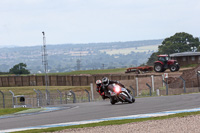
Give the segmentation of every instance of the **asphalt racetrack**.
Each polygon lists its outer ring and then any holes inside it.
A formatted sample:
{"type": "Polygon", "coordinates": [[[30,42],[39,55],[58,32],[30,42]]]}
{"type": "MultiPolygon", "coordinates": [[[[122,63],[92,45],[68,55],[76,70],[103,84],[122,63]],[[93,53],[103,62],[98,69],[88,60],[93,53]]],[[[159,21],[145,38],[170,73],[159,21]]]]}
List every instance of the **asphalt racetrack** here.
{"type": "Polygon", "coordinates": [[[200,93],[196,93],[198,94],[188,94],[182,95],[166,96],[154,97],[136,98],[136,102],[132,104],[125,104],[119,103],[115,105],[111,105],[109,101],[93,102],[88,103],[84,103],[70,104],[62,105],[62,110],[52,111],[53,112],[39,113],[35,113],[27,115],[22,115],[14,117],[2,118],[0,118],[0,130],[1,130],[26,127],[53,124],[79,121],[96,119],[112,117],[123,116],[142,114],[153,113],[165,111],[178,110],[184,109],[199,108],[200,106],[200,93]]]}

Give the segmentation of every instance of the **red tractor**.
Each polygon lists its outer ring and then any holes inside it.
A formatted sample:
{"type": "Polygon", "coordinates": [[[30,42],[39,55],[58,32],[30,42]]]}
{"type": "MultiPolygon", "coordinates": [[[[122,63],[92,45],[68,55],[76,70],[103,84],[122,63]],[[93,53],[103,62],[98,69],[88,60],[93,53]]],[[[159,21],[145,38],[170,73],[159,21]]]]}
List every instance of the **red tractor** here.
{"type": "Polygon", "coordinates": [[[171,73],[172,72],[178,71],[180,67],[177,61],[175,60],[169,60],[169,59],[168,55],[158,55],[158,61],[155,61],[154,64],[154,71],[157,72],[163,72],[167,69],[170,69],[171,73]]]}

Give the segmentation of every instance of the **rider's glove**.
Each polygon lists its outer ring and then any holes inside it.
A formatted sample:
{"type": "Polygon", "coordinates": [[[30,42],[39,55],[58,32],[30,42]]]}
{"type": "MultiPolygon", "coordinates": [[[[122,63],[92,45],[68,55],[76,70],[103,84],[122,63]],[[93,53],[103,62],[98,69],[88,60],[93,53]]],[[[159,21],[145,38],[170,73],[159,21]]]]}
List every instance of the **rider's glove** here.
{"type": "Polygon", "coordinates": [[[104,93],[103,91],[100,95],[102,96],[106,94],[104,93]]]}

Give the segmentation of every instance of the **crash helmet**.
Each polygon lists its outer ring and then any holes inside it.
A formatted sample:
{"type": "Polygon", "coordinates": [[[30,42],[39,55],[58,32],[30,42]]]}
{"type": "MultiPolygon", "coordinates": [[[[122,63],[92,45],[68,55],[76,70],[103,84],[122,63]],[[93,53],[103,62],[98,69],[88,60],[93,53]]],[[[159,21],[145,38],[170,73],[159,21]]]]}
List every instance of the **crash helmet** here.
{"type": "Polygon", "coordinates": [[[101,86],[102,82],[101,80],[96,80],[96,84],[97,86],[101,86]]]}
{"type": "Polygon", "coordinates": [[[106,77],[105,76],[102,80],[102,83],[105,85],[103,86],[108,86],[109,84],[109,79],[106,77]]]}

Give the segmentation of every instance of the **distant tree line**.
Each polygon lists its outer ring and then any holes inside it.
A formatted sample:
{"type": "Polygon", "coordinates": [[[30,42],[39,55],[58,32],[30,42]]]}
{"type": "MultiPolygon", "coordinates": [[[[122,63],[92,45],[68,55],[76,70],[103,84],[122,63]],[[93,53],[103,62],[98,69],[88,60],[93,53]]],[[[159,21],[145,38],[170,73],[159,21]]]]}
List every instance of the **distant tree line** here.
{"type": "Polygon", "coordinates": [[[0,72],[0,75],[5,75],[9,74],[9,72],[0,72]]]}
{"type": "MultiPolygon", "coordinates": [[[[162,43],[163,39],[157,40],[146,40],[140,41],[118,42],[111,42],[99,43],[77,44],[69,44],[51,45],[47,45],[48,61],[48,65],[49,73],[62,72],[67,72],[77,70],[77,60],[81,59],[80,68],[82,70],[100,69],[102,68],[106,69],[109,68],[113,68],[128,67],[137,66],[143,63],[146,63],[153,51],[151,50],[148,52],[133,52],[127,55],[123,54],[111,55],[102,52],[102,50],[132,48],[137,48],[141,46],[157,45],[162,43]],[[85,56],[83,53],[87,51],[88,52],[85,56]],[[103,66],[104,63],[104,68],[103,66]]],[[[44,69],[42,65],[41,46],[32,46],[30,47],[26,47],[4,48],[0,48],[1,51],[0,56],[0,71],[5,72],[9,72],[13,65],[23,61],[24,64],[27,64],[27,69],[32,73],[37,73],[44,72],[44,69]]]]}

